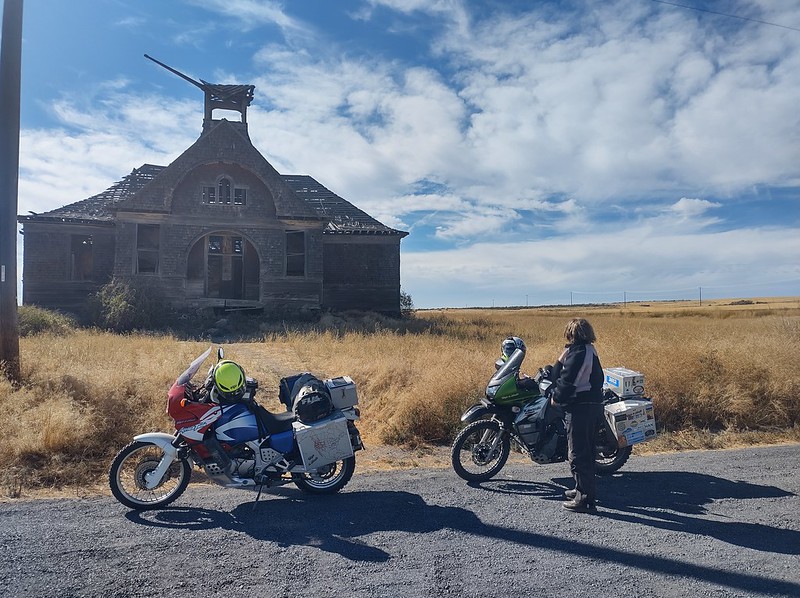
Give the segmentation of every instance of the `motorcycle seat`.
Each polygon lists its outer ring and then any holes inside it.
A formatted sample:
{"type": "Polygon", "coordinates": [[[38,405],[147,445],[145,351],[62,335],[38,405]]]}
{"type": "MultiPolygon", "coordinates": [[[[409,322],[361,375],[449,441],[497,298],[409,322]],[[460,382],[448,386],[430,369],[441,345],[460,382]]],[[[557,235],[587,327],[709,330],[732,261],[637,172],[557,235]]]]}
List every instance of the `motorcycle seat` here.
{"type": "Polygon", "coordinates": [[[276,414],[269,411],[260,405],[256,405],[255,412],[256,417],[265,430],[270,435],[288,431],[292,429],[292,423],[295,419],[294,413],[290,411],[276,414]]]}

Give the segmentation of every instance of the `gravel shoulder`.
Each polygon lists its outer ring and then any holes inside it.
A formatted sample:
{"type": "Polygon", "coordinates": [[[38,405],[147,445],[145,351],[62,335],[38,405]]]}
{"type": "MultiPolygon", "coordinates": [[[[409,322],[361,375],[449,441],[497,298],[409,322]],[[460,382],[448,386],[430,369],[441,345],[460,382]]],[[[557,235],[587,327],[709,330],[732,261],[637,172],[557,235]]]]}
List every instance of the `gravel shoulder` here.
{"type": "Polygon", "coordinates": [[[800,596],[800,444],[768,447],[634,456],[619,473],[599,480],[600,503],[597,515],[570,514],[559,506],[570,480],[566,464],[540,466],[515,459],[491,482],[468,486],[447,467],[380,470],[361,466],[346,489],[335,496],[311,497],[290,486],[263,493],[256,505],[255,494],[194,483],[170,509],[141,513],[129,511],[109,496],[13,501],[0,504],[0,586],[6,596],[29,597],[255,596],[525,596],[538,594],[551,597],[617,594],[662,597],[800,596]]]}

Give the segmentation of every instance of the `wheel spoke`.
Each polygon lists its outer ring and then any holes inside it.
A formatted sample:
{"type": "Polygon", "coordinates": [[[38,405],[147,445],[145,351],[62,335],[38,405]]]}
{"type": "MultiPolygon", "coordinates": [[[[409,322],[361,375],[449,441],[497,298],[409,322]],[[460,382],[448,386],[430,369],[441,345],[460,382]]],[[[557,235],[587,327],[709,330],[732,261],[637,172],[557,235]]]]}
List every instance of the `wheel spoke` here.
{"type": "Polygon", "coordinates": [[[150,475],[155,471],[164,455],[163,450],[154,445],[134,443],[120,454],[112,467],[111,478],[112,488],[124,504],[141,508],[165,504],[182,492],[188,482],[188,467],[181,461],[173,462],[155,486],[151,488],[147,488],[150,475]]]}
{"type": "Polygon", "coordinates": [[[352,476],[355,468],[355,457],[349,457],[349,458],[335,462],[313,471],[307,473],[293,474],[293,478],[296,485],[302,490],[309,493],[326,494],[337,492],[347,484],[352,476]]]}

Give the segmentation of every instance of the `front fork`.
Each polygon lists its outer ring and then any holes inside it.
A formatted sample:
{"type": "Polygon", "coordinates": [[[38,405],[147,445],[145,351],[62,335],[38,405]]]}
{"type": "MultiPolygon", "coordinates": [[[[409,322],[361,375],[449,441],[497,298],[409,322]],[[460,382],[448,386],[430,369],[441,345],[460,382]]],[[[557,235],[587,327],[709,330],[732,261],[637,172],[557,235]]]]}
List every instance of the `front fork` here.
{"type": "Polygon", "coordinates": [[[178,449],[175,445],[177,441],[177,437],[172,435],[157,432],[134,436],[135,441],[152,444],[162,449],[164,453],[155,469],[144,474],[145,489],[152,490],[159,486],[172,463],[178,458],[178,449]]]}
{"type": "Polygon", "coordinates": [[[145,489],[152,490],[160,485],[169,468],[175,460],[175,456],[170,456],[165,452],[157,467],[153,470],[144,474],[145,489]]]}
{"type": "Polygon", "coordinates": [[[491,429],[487,429],[484,431],[480,441],[477,446],[490,449],[488,455],[492,458],[496,455],[502,445],[503,440],[508,433],[503,423],[495,418],[490,419],[498,424],[499,428],[498,432],[494,433],[491,429]]]}

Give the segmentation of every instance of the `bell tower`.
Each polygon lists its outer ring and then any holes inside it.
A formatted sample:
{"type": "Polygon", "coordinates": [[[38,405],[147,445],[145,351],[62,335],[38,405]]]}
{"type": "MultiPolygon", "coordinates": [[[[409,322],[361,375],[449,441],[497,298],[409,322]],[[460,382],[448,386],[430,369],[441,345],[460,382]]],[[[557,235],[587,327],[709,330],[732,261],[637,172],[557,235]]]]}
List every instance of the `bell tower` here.
{"type": "Polygon", "coordinates": [[[224,110],[238,112],[241,118],[241,122],[245,133],[247,133],[247,110],[254,97],[254,85],[227,84],[214,84],[201,80],[197,81],[146,54],[145,57],[196,86],[204,92],[204,108],[203,135],[213,128],[215,122],[220,122],[213,119],[214,110],[224,110]]]}

